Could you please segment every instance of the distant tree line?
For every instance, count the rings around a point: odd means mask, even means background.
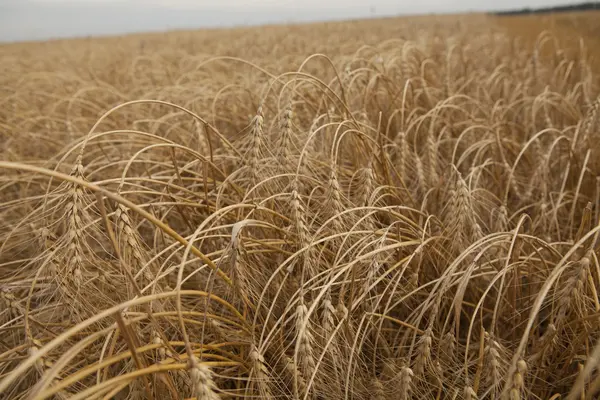
[[[579,11],[596,10],[600,10],[600,2],[595,1],[593,2],[588,2],[570,5],[566,5],[550,7],[538,8],[536,9],[526,8],[515,10],[501,11],[491,13],[497,15],[510,15],[533,14],[551,13],[564,12]]]

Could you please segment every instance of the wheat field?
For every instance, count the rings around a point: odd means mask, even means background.
[[[596,12],[559,17],[428,16],[220,30],[188,31],[0,45],[0,399],[401,399],[588,399],[600,392],[600,261],[600,90]]]

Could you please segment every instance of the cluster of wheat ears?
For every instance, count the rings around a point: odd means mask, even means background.
[[[415,40],[393,39],[359,47],[356,38],[370,35],[366,25],[351,22],[332,26],[238,33],[236,54],[227,38],[210,49],[225,56],[213,57],[201,47],[212,39],[182,32],[170,46],[161,38],[85,41],[45,48],[34,44],[3,47],[0,167],[0,398],[7,399],[403,399],[590,399],[600,388],[599,240],[600,228],[600,94],[584,46],[562,50],[552,36],[543,33],[532,47],[483,23],[463,26],[450,22],[420,31]],[[397,23],[386,21],[377,35],[389,34]]]

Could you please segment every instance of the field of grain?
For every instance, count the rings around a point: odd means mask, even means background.
[[[597,60],[599,12],[556,17],[496,17],[481,15],[430,16],[65,40],[0,45],[0,399],[6,399],[390,399],[586,399],[600,391],[600,260],[600,71]]]

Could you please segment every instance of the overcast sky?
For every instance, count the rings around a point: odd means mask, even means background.
[[[119,34],[123,33],[195,28],[311,21],[408,14],[478,11],[579,3],[583,0],[371,0],[163,0],[0,0],[0,42],[94,35]]]

